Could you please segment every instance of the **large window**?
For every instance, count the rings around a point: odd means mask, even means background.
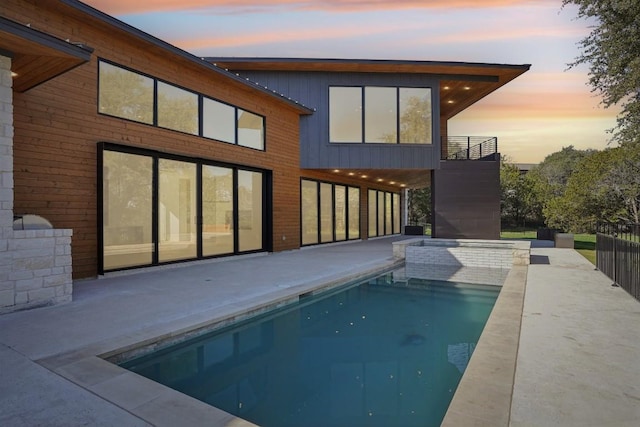
[[[198,135],[199,118],[198,109],[198,95],[172,85],[162,82],[158,82],[157,87],[157,100],[158,126],[191,134]]]
[[[243,252],[247,251],[260,250],[263,246],[263,173],[241,170],[238,173],[238,205],[239,251]]]
[[[102,163],[102,270],[106,271],[183,260],[230,254],[260,251],[265,249],[265,189],[268,175],[264,172],[225,165],[218,165],[200,160],[171,156],[104,143],[101,153]]]
[[[100,61],[99,66],[99,109],[100,113],[148,124],[153,124],[154,114],[154,80],[140,74]]]
[[[318,185],[317,181],[303,180],[301,182],[301,215],[302,219],[301,236],[302,245],[307,245],[319,243],[318,236],[318,232],[319,228],[318,223],[319,218],[318,213]]]
[[[205,97],[203,100],[203,136],[225,142],[235,144],[236,140],[235,133],[235,108],[231,106]]]
[[[362,142],[362,92],[361,88],[344,87],[331,87],[329,99],[330,103],[329,110],[330,115],[329,119],[330,123],[330,142],[353,143],[358,143]]]
[[[99,60],[99,80],[98,109],[99,113],[187,133],[259,150],[265,150],[265,117],[210,98],[203,95],[110,63]]]
[[[369,237],[381,236],[395,234],[399,234],[401,229],[400,200],[400,194],[371,189],[368,192],[368,233]]]
[[[104,269],[108,270],[138,265],[148,265],[152,263],[154,251],[152,232],[153,203],[152,201],[153,161],[152,157],[108,151],[104,151],[103,160],[103,257]]]
[[[364,87],[329,87],[329,110],[330,132],[329,138],[331,143],[377,143],[432,144],[432,121],[431,88],[425,88],[383,87],[368,86]]]
[[[233,253],[234,249],[234,236],[236,228],[233,222],[234,204],[233,187],[233,168],[203,165],[202,170],[202,213],[203,217],[202,232],[202,246],[203,256],[208,256]]]
[[[359,224],[360,220],[360,190],[355,187],[349,187],[342,185],[316,181],[305,179],[301,179],[301,215],[302,219],[301,236],[302,245],[307,245],[357,239],[360,238]]]
[[[177,161],[166,159],[159,159],[159,189],[158,220],[159,232],[158,236],[159,244],[159,262],[191,258],[197,257],[196,226],[196,164],[188,162]]]

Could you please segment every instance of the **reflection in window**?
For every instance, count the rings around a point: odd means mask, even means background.
[[[369,143],[379,142],[380,143],[397,143],[397,89],[388,87],[365,87],[365,141]]]
[[[324,243],[333,241],[333,207],[332,188],[332,184],[324,183],[320,183],[320,216],[321,242]]]
[[[238,138],[237,144],[242,146],[262,150],[264,149],[264,128],[263,117],[257,115],[240,109],[237,109],[237,116]]]
[[[383,143],[428,144],[432,142],[431,88],[410,88],[365,86],[367,87],[329,87],[329,111],[330,129],[329,142],[334,143]],[[363,136],[363,122],[364,124],[364,139]]]
[[[430,88],[400,88],[400,143],[428,144],[432,143],[431,93]]]
[[[238,214],[239,252],[258,250],[263,248],[263,217],[262,204],[263,200],[262,173],[243,170],[238,170]]]
[[[205,97],[203,100],[203,136],[225,142],[235,144],[235,108],[231,106]]]
[[[385,192],[378,192],[378,209],[377,213],[378,217],[378,235],[382,236],[386,234],[385,225]]]
[[[103,208],[101,228],[103,233],[102,260],[103,271],[188,259],[264,249],[263,236],[264,182],[263,173],[244,170],[233,167],[202,164],[197,161],[168,159],[157,154],[128,154],[103,147],[101,153],[103,166],[101,172],[103,196],[102,201]],[[201,209],[201,227],[198,226],[198,216]],[[153,204],[153,194],[157,194],[157,203]],[[234,205],[238,206],[239,212],[234,211]],[[200,187],[201,193],[195,194]],[[199,244],[202,252],[198,252]],[[156,246],[159,253],[154,252]]]
[[[368,233],[369,237],[375,237],[378,235],[377,222],[377,191],[373,190],[368,190]]]
[[[348,239],[360,239],[360,188],[350,187],[348,189],[348,226],[349,232]]]
[[[233,169],[213,166],[203,165],[202,170],[202,212],[203,216],[202,233],[202,246],[203,256],[209,256],[230,253],[234,252],[234,234],[235,228],[233,222]]]
[[[392,223],[393,219],[392,212],[392,193],[386,192],[385,195],[385,234],[392,234],[393,230]]]
[[[105,114],[148,124],[153,124],[154,104],[154,83],[153,79],[125,69],[100,61],[99,66],[99,112]]]
[[[314,181],[302,180],[301,187],[301,193],[302,229],[302,244],[305,245],[318,243],[318,184]]]
[[[335,195],[335,241],[342,241],[347,239],[347,232],[346,228],[347,222],[347,211],[346,188],[345,186],[335,185],[334,189]]]
[[[359,87],[330,87],[329,94],[329,104],[330,142],[341,143],[358,143],[362,142],[362,89]]]
[[[196,165],[193,163],[177,161],[166,159],[159,159],[159,169],[158,232],[159,261],[170,261],[189,258],[197,257],[196,226]]]
[[[105,152],[103,158],[103,261],[105,270],[152,264],[153,258],[152,229],[152,157],[114,152]]]
[[[98,109],[100,113],[187,133],[260,150],[265,150],[265,121],[264,117],[212,99],[151,77],[147,77],[103,61],[99,61],[99,84]],[[202,97],[202,114],[199,110],[199,101]],[[202,119],[202,129],[199,128]]]
[[[400,194],[396,193],[393,193],[393,233],[398,235],[401,231],[400,208]]]
[[[198,126],[198,95],[196,94],[163,82],[158,82],[157,87],[157,107],[158,113],[157,126],[197,135],[199,131]]]
[[[301,215],[302,221],[301,240],[303,245],[341,241],[360,238],[360,192],[359,188],[329,183],[321,183],[311,180],[301,179]]]

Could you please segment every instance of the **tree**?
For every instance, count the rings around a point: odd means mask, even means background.
[[[620,222],[638,222],[640,218],[640,145],[627,145],[597,152],[585,158],[576,166],[567,183],[566,190],[562,196],[551,199],[544,209],[544,213],[550,226],[577,232],[592,232],[597,221]]]
[[[431,223],[431,188],[429,187],[419,189],[410,189],[408,192],[408,215],[409,223],[415,225],[420,225],[428,223]]]
[[[563,197],[570,177],[578,165],[582,160],[596,152],[595,150],[578,150],[571,146],[564,147],[559,151],[546,156],[544,160],[530,171],[526,176],[528,183],[529,193],[527,194],[529,207],[531,216],[540,222],[544,222],[549,225],[544,213],[546,208],[551,204],[557,205],[558,202],[553,200]]]
[[[640,2],[636,0],[563,0],[563,7],[572,4],[578,6],[578,18],[593,19],[597,21],[590,34],[579,43],[582,53],[568,66],[573,67],[582,64],[590,65],[589,83],[593,91],[602,96],[602,103],[605,108],[618,104],[622,107],[617,119],[617,126],[613,131],[615,140],[622,144],[640,144],[640,24]]]
[[[526,174],[521,173],[518,167],[512,164],[508,163],[503,159],[500,170],[501,198],[501,219],[504,224],[512,226],[526,226],[527,223],[538,223],[539,221],[534,214],[532,207],[533,204],[531,183]]]

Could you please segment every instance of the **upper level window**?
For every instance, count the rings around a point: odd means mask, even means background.
[[[330,141],[344,143],[362,143],[362,89],[358,87],[330,87],[330,102],[329,111],[330,115],[329,119],[330,123]]]
[[[261,150],[264,150],[264,123],[262,117],[244,110],[237,108],[238,145],[244,146]]]
[[[142,75],[101,61],[99,65],[99,112],[105,114],[148,124],[153,124],[154,108],[154,79]]]
[[[203,136],[225,142],[235,144],[235,108],[231,106],[205,97],[203,101]]]
[[[198,135],[198,121],[199,117],[198,110],[198,97],[196,94],[163,82],[158,82],[157,93],[158,91],[158,126],[192,134]]]
[[[207,97],[203,95],[104,61],[99,60],[99,88],[98,99],[99,113],[187,133],[259,150],[265,150],[265,117]]]
[[[368,86],[366,87],[329,87],[329,107],[330,143],[391,143],[414,144],[432,144],[431,88],[378,87]]]

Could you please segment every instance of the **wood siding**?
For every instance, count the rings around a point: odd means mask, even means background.
[[[15,214],[33,213],[44,216],[57,228],[73,228],[73,269],[75,278],[89,277],[97,275],[98,255],[97,239],[98,233],[97,212],[101,205],[97,197],[97,144],[102,141],[271,170],[273,177],[273,250],[278,251],[300,247],[300,214],[299,205],[299,115],[295,109],[265,94],[215,73],[207,72],[186,60],[89,17],[79,15],[63,5],[36,1],[8,0],[2,6],[4,16],[18,22],[30,22],[32,27],[61,38],[81,42],[95,49],[90,62],[24,93],[14,93],[14,170]],[[103,58],[264,116],[266,127],[266,148],[264,152],[98,114],[97,107],[98,58]]]

